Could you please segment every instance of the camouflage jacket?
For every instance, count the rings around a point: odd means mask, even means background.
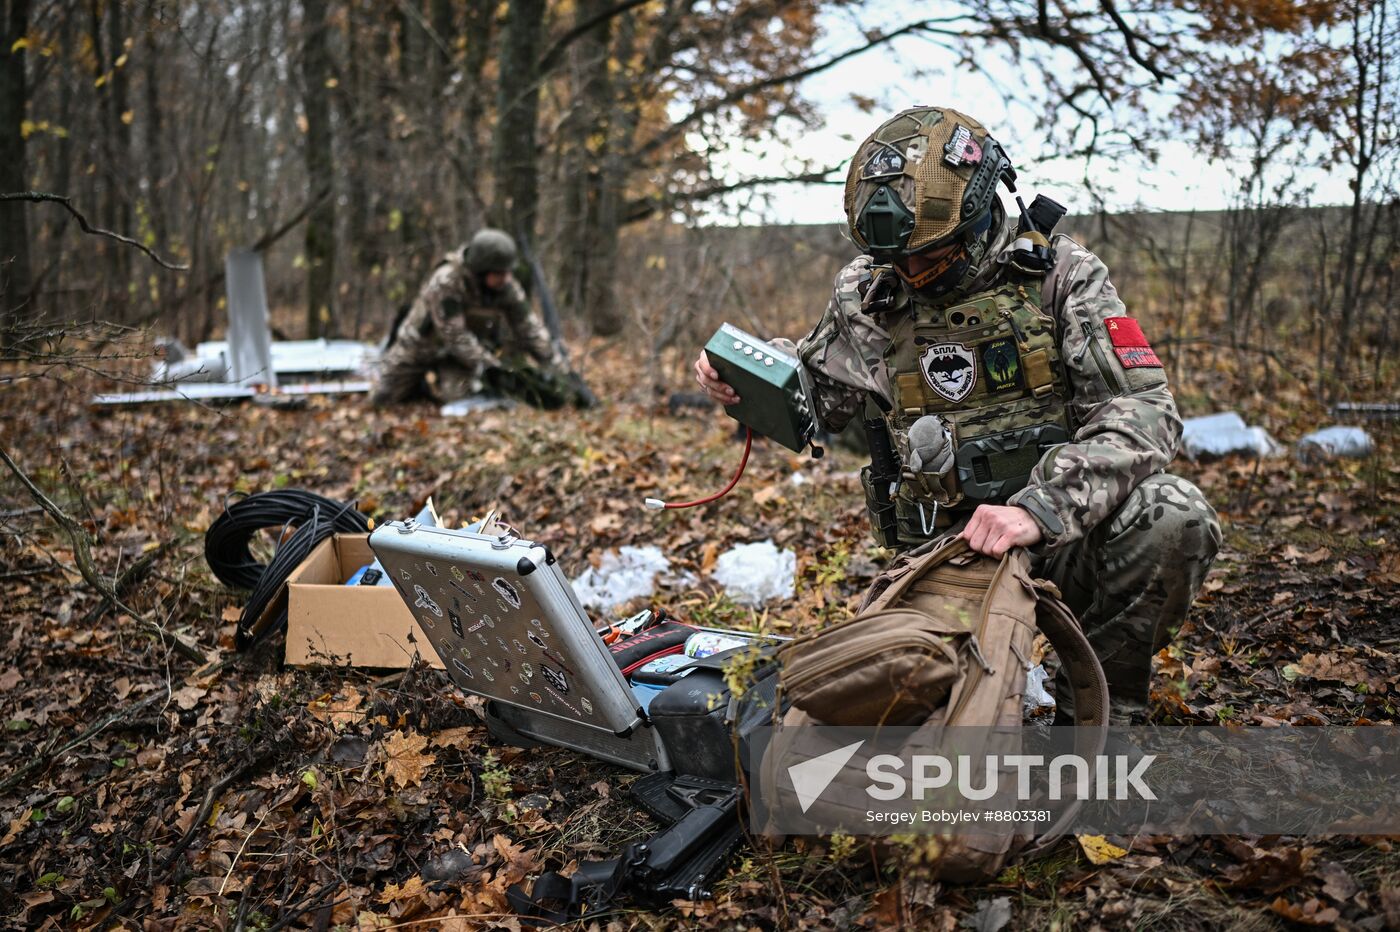
[[[557,362],[554,346],[543,323],[533,311],[521,285],[512,277],[507,277],[504,287],[494,292],[483,287],[466,266],[464,248],[451,251],[434,270],[422,287],[399,329],[397,340],[418,348],[436,342],[442,356],[454,359],[466,367],[478,370],[497,364],[497,353],[525,353],[544,365]]]
[[[1010,497],[1007,504],[1021,505],[1035,517],[1044,534],[1043,550],[1052,550],[1077,540],[1115,511],[1142,479],[1163,470],[1177,452],[1182,425],[1162,367],[1141,362],[1125,367],[1110,337],[1108,319],[1127,315],[1102,261],[1065,235],[1053,237],[1056,262],[1042,284],[1042,310],[1054,320],[1071,397],[1066,399],[1075,431],[1071,441],[1049,450],[1033,471],[1028,486]],[[910,298],[898,287],[895,307],[872,315],[862,309],[874,274],[869,256],[861,256],[843,268],[836,278],[833,295],[818,325],[795,349],[811,376],[818,418],[828,431],[837,432],[862,412],[867,396],[876,395],[888,405],[891,395],[882,360],[890,338],[880,319],[900,312]],[[1008,278],[1010,231],[1003,228],[968,293],[984,290]]]

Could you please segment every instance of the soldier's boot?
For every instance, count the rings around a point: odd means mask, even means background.
[[[381,360],[379,379],[371,395],[371,402],[377,406],[401,403],[419,396],[423,390],[424,378],[430,367],[429,361],[405,342],[400,341],[391,346]]]
[[[483,391],[482,373],[480,367],[468,367],[453,361],[444,361],[436,367],[436,393],[444,404],[449,403],[479,394]]]
[[[1103,667],[1109,688],[1111,724],[1124,725],[1143,720],[1147,713],[1153,656],[1168,642],[1172,631],[1183,622],[1223,540],[1216,513],[1193,483],[1171,474],[1156,474],[1139,484],[1115,513],[1079,541],[1032,563],[1033,574],[1054,581],[1076,614]],[[1063,671],[1055,683],[1060,716],[1073,713],[1071,691]]]

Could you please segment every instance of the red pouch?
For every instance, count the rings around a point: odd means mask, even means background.
[[[625,677],[655,658],[683,652],[686,640],[697,630],[692,626],[669,619],[629,637],[618,640],[609,646],[609,652]]]

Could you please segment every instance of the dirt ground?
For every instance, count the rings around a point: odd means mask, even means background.
[[[761,444],[738,491],[717,505],[658,516],[641,510],[643,496],[703,493],[724,483],[739,456],[729,423],[711,410],[678,410],[645,395],[584,413],[494,412],[445,420],[427,403],[374,412],[361,400],[315,400],[301,410],[186,405],[95,411],[84,403],[97,381],[69,371],[64,378],[26,378],[0,390],[0,447],[93,541],[91,563],[116,585],[119,608],[106,603],[83,578],[73,541],[6,468],[0,476],[0,646],[0,924],[13,928],[515,928],[503,890],[536,872],[611,853],[656,829],[625,793],[633,774],[562,750],[516,750],[489,741],[474,706],[435,670],[283,669],[280,638],[243,654],[233,650],[233,626],[246,594],[225,589],[204,564],[202,536],[230,493],[297,487],[348,500],[379,521],[412,514],[429,495],[454,524],[499,507],[514,525],[549,543],[571,576],[620,544],[653,544],[704,580],[693,589],[659,592],[657,602],[697,622],[797,631],[845,617],[887,555],[869,544],[853,454],[837,449],[820,462]],[[1395,723],[1400,697],[1400,447],[1395,424],[1371,423],[1379,449],[1367,458],[1303,464],[1290,456],[1173,465],[1201,485],[1224,519],[1226,547],[1187,623],[1157,661],[1153,716],[1160,723]],[[1194,837],[1117,839],[1129,853],[1097,865],[1071,837],[1045,858],[1010,868],[993,884],[968,888],[928,881],[913,853],[894,847],[798,840],[778,850],[743,850],[709,902],[589,917],[596,928],[1280,928],[1293,924],[1400,929],[1400,855],[1394,838]],[[728,601],[703,574],[727,546],[766,538],[798,552],[798,595],[755,614]],[[1243,414],[1290,442],[1323,417],[1315,406],[1283,396],[1237,398]],[[594,379],[627,366],[619,349],[593,358]],[[1209,412],[1188,385],[1179,394],[1189,415]],[[681,386],[684,362],[667,360]]]

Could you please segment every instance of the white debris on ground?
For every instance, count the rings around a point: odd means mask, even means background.
[[[597,568],[589,568],[573,582],[575,592],[583,606],[603,611],[609,611],[635,598],[651,595],[655,591],[658,575],[670,570],[670,562],[656,546],[623,546],[617,552],[609,551],[604,554]]]
[[[1218,457],[1234,453],[1248,453],[1257,456],[1276,456],[1284,450],[1261,426],[1249,427],[1235,411],[1211,415],[1185,419],[1183,423],[1183,446],[1187,456],[1194,460],[1204,455]]]
[[[514,402],[510,399],[474,395],[443,405],[440,409],[440,416],[447,417],[465,416],[470,414],[499,409],[508,409],[514,406]]]
[[[1030,714],[1041,708],[1054,708],[1056,704],[1055,700],[1046,689],[1044,684],[1049,676],[1042,664],[1037,664],[1027,672],[1027,680],[1023,700],[1023,713]]]
[[[769,600],[791,598],[795,592],[796,554],[790,550],[779,551],[771,539],[762,542],[738,545],[718,557],[712,575],[736,603],[755,608]]]
[[[800,470],[792,474],[789,479],[790,483],[795,486],[800,486],[812,482]]]
[[[1369,455],[1375,447],[1369,433],[1360,427],[1332,426],[1311,433],[1300,439],[1297,444],[1297,457],[1304,462],[1313,462],[1336,457],[1363,457]]]

